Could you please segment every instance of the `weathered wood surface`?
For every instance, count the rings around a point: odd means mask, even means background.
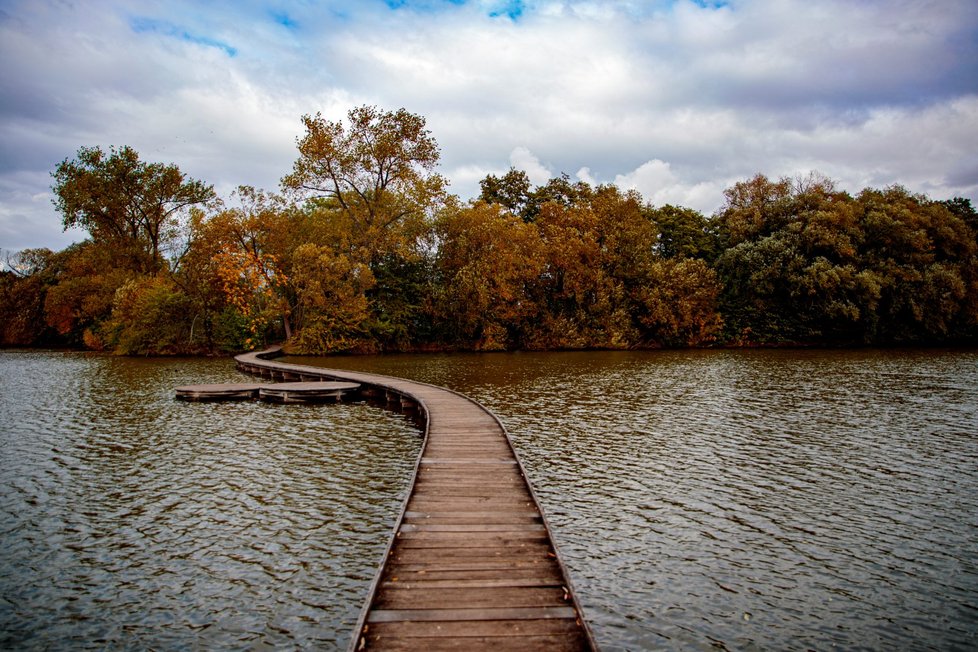
[[[302,382],[289,382],[269,384],[261,387],[260,392],[260,399],[273,402],[292,403],[319,402],[331,400],[339,401],[344,395],[358,390],[360,385],[356,383],[328,381],[306,381]]]
[[[258,398],[262,384],[234,383],[224,383],[222,384],[203,384],[179,386],[175,388],[176,399],[195,401],[244,400]]]
[[[491,413],[473,400],[446,389],[396,378],[287,364],[270,360],[275,350],[236,357],[240,369],[272,378],[329,379],[360,383],[364,394],[402,399],[405,406],[417,405],[425,422],[425,442],[416,465],[414,482],[361,615],[350,650],[584,650],[597,649],[552,538],[548,524],[501,422]]]

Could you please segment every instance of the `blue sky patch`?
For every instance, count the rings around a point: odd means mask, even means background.
[[[222,41],[208,37],[194,34],[170,22],[156,19],[137,17],[130,20],[130,25],[134,32],[157,34],[174,38],[190,43],[212,47],[222,50],[230,57],[236,57],[237,49]]]
[[[384,0],[388,7],[395,10],[406,8],[418,11],[427,11],[434,12],[444,8],[444,5],[460,6],[465,4],[467,0]]]
[[[499,4],[501,5],[496,9],[490,12],[490,17],[497,17],[506,16],[513,20],[516,20],[521,17],[526,8],[523,0],[508,0]]]
[[[299,26],[297,21],[295,20],[284,11],[276,12],[272,11],[271,15],[272,19],[279,25],[280,25],[291,31],[297,30]]]

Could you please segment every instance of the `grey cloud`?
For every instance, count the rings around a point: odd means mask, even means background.
[[[696,208],[711,211],[724,184],[762,171],[773,177],[818,168],[851,189],[867,183],[903,183],[916,190],[945,194],[976,192],[974,151],[978,151],[978,5],[969,0],[949,0],[936,7],[911,0],[801,2],[745,0],[705,7],[692,2],[534,2],[517,21],[489,18],[485,2],[433,11],[389,11],[383,1],[290,5],[286,21],[278,6],[255,0],[232,3],[141,2],[138,14],[235,48],[234,58],[217,47],[132,28],[133,12],[124,5],[76,5],[23,0],[5,3],[0,36],[0,247],[39,246],[46,232],[54,243],[64,242],[52,207],[33,198],[49,190],[51,168],[82,145],[133,145],[145,159],[167,161],[224,192],[243,182],[273,190],[292,164],[300,114],[319,112],[340,120],[351,106],[367,103],[424,114],[442,150],[443,171],[457,174],[453,189],[465,198],[477,192],[480,175],[505,170],[519,147],[557,173],[589,168],[594,180],[635,179],[651,197],[697,202]]]

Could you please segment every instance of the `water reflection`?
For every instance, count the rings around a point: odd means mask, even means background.
[[[243,381],[229,360],[134,360],[72,354],[0,352],[1,401],[0,528],[3,543],[0,560],[0,647],[21,649],[70,648],[307,647],[345,645],[397,513],[420,442],[417,431],[402,418],[361,405],[281,406],[259,403],[202,404],[174,401],[171,388],[182,383]]]
[[[350,358],[336,358],[320,363],[394,374],[452,387],[475,397],[499,414],[511,432],[557,533],[557,538],[600,642],[607,649],[974,649],[978,635],[978,357],[974,352],[918,351],[695,351],[650,353],[588,353]]]

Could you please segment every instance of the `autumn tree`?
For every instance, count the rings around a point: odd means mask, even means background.
[[[424,118],[405,110],[385,111],[368,105],[349,110],[347,124],[325,120],[320,114],[302,116],[306,132],[298,141],[299,156],[293,167],[293,172],[282,180],[283,187],[304,197],[329,199],[350,223],[351,246],[365,249],[374,260],[390,252],[409,253],[414,237],[424,230],[425,220],[444,198],[446,182],[435,170],[440,155],[437,143],[426,128]]]
[[[878,289],[878,317],[872,337],[885,341],[905,342],[916,341],[936,341],[973,334],[978,323],[978,299],[975,266],[978,249],[974,231],[966,220],[967,215],[954,210],[955,206],[933,201],[897,185],[881,190],[866,189],[856,198],[863,215],[862,266],[874,275]]]
[[[471,205],[453,207],[446,210],[437,222],[436,230],[440,244],[437,259],[437,269],[440,281],[438,294],[435,299],[437,317],[448,343],[472,347],[481,350],[499,350],[517,347],[532,318],[538,317],[540,307],[533,295],[545,266],[544,255],[538,230],[498,204],[489,204],[480,201]]]
[[[718,299],[721,288],[714,270],[703,260],[690,258],[668,258],[655,261],[649,271],[647,284],[638,291],[636,315],[643,338],[643,344],[674,347],[702,346],[715,342],[720,333],[722,321],[718,311]]]
[[[954,210],[958,205],[931,201],[897,186],[882,190],[866,189],[856,198],[835,189],[832,181],[816,174],[799,179],[771,182],[761,175],[727,190],[728,203],[717,216],[728,247],[716,262],[724,287],[722,310],[734,342],[802,342],[877,343],[940,341],[970,336],[976,325],[975,241],[973,228]]]
[[[375,280],[368,266],[352,259],[344,253],[337,253],[333,248],[307,243],[295,249],[292,276],[297,297],[296,310],[301,327],[289,342],[289,352],[319,355],[338,352],[371,350],[372,346],[368,339],[369,303],[365,293],[374,285]]]
[[[207,252],[203,258],[197,253],[196,264],[204,263],[208,267],[197,272],[219,286],[225,304],[240,320],[247,332],[242,343],[247,349],[262,345],[280,325],[286,337],[291,336],[291,304],[295,301],[288,278],[292,252],[303,243],[302,216],[281,197],[243,185],[236,192],[237,206],[225,209],[196,225],[194,247],[197,252]],[[232,314],[224,314],[224,322],[232,319]]]
[[[178,236],[179,221],[190,207],[215,201],[213,187],[188,177],[173,164],[149,163],[140,160],[138,154],[131,147],[111,148],[107,154],[97,147],[81,147],[73,160],[65,159],[52,174],[54,178],[55,206],[63,218],[63,228],[81,227],[87,230],[97,244],[111,246],[118,262],[139,273],[155,273],[164,267],[164,251],[169,243]]]
[[[110,318],[116,290],[133,277],[132,271],[116,266],[113,250],[96,244],[91,239],[71,246],[62,252],[55,278],[46,293],[44,304],[45,322],[61,336],[66,344],[100,350],[107,346],[103,325]]]
[[[405,110],[387,111],[363,105],[348,112],[347,123],[326,120],[319,114],[302,116],[306,132],[298,141],[299,156],[291,174],[281,180],[284,188],[311,202],[322,220],[333,223],[335,253],[348,256],[352,262],[368,264],[375,281],[367,294],[372,314],[370,330],[381,348],[402,346],[406,338],[407,328],[421,313],[418,273],[426,273],[426,254],[429,249],[430,220],[444,201],[446,182],[435,170],[440,155],[437,143],[425,126],[424,118]]]
[[[27,346],[59,343],[57,334],[45,323],[44,306],[48,289],[57,282],[65,255],[45,248],[23,250],[6,257],[6,270],[0,271],[0,346]]]

